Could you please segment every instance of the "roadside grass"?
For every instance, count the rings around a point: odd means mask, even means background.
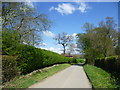
[[[116,80],[112,77],[111,79],[111,74],[102,69],[95,66],[89,65],[84,65],[83,67],[87,75],[90,80],[90,81],[93,86],[93,88],[118,88],[118,85],[116,85]]]
[[[61,64],[57,65],[47,69],[44,69],[40,71],[35,72],[34,74],[21,76],[14,79],[9,82],[5,83],[4,87],[2,88],[27,88],[32,85],[50,76],[51,76],[56,73],[70,66],[70,64]]]

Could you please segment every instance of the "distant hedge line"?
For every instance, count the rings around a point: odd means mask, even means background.
[[[3,82],[9,81],[9,80],[13,78],[17,75],[21,73],[22,74],[26,74],[38,69],[48,66],[55,64],[66,63],[70,63],[74,62],[74,60],[68,57],[65,57],[56,53],[46,50],[38,48],[32,47],[34,46],[25,45],[21,45],[19,48],[19,53],[18,51],[17,55],[13,56],[3,55],[2,61],[3,63],[2,62],[3,74]]]
[[[116,72],[120,74],[120,57],[114,56],[110,56],[112,57],[100,58],[95,60],[95,66],[97,66],[101,68],[110,72]]]

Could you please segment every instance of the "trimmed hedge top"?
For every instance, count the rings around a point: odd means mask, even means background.
[[[42,68],[56,64],[67,63],[73,63],[75,62],[74,59],[60,55],[60,54],[52,52],[51,51],[38,48],[34,47],[35,46],[23,45],[19,45],[19,48],[16,49],[17,53],[16,55],[12,56],[8,56],[8,55],[3,57],[3,75],[4,81],[2,82],[6,82],[8,79],[8,81],[13,78],[17,76],[19,74],[26,74],[38,69]]]
[[[20,50],[18,60],[17,58],[19,69],[20,67],[20,71],[23,73],[28,73],[34,70],[48,66],[55,64],[62,63],[66,63],[71,59],[67,57],[65,57],[63,56],[53,52],[46,50],[38,48],[36,48],[32,46],[31,46],[26,45],[22,46]]]

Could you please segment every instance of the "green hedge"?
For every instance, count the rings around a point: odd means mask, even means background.
[[[72,58],[67,62],[71,64],[76,64],[77,62],[76,58]]]
[[[73,59],[69,58],[70,57],[65,57],[59,54],[46,50],[38,48],[32,47],[34,46],[24,45],[19,45],[19,48],[15,49],[17,50],[17,54],[14,54],[14,56],[10,56],[6,55],[8,56],[3,55],[3,80],[4,82],[8,81],[18,75],[18,73],[21,74],[26,74],[38,69],[42,68],[56,64],[66,63],[70,63]],[[19,68],[19,72],[18,70]]]
[[[77,58],[76,61],[77,59],[77,63],[85,63],[85,59]]]
[[[36,48],[32,46],[31,46],[26,45],[22,46],[19,53],[18,58],[17,60],[18,64],[19,67],[21,72],[24,74],[28,73],[34,70],[42,68],[48,66],[55,64],[64,63],[68,63],[69,60],[72,60],[70,58],[66,57],[63,56],[53,52],[46,50],[38,48]]]
[[[110,56],[112,57],[100,58],[95,60],[95,66],[97,66],[103,68],[103,69],[111,72],[115,72],[120,73],[120,57],[114,56]]]
[[[16,57],[14,56],[9,56],[3,55],[2,58],[2,81],[3,83],[6,82],[20,74],[18,69],[17,66]]]

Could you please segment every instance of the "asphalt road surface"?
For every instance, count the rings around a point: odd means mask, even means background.
[[[59,72],[54,75],[47,78],[42,81],[35,84],[29,87],[30,88],[92,88],[92,87],[84,71],[82,66],[78,65],[73,65],[69,67],[68,68],[63,70]]]

